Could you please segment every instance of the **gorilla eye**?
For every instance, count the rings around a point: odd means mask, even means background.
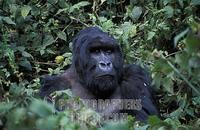
[[[90,53],[97,53],[95,54],[100,53],[100,49],[96,48],[92,48],[91,50],[90,48]]]
[[[109,55],[114,52],[114,49],[112,48],[106,48],[108,49],[104,49],[104,52]]]
[[[107,49],[104,51],[108,54],[110,54],[114,51],[111,49]]]
[[[99,49],[94,49],[96,50],[93,52],[98,53],[101,51]]]

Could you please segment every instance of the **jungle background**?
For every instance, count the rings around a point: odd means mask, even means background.
[[[0,129],[9,130],[77,130],[81,129],[88,130],[159,130],[200,130],[200,0],[98,0],[87,0],[89,1],[76,0],[0,0],[0,102]],[[153,116],[149,118],[146,124],[134,120],[134,117],[128,117],[127,121],[121,122],[108,122],[97,125],[98,121],[94,116],[96,113],[84,107],[74,110],[56,111],[52,104],[49,104],[38,97],[38,93],[40,86],[40,77],[45,74],[57,74],[62,72],[69,67],[72,58],[71,47],[73,37],[82,29],[89,26],[98,26],[116,38],[123,49],[125,63],[135,63],[148,68],[152,78],[152,87],[155,93],[155,97],[161,114],[161,118]],[[78,98],[72,96],[69,90],[54,93],[54,97],[64,94],[66,99],[80,101]],[[79,117],[80,123],[71,121],[69,117],[70,112],[88,117],[84,118]]]

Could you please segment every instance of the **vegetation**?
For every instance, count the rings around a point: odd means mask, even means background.
[[[0,126],[10,130],[76,130],[80,129],[105,130],[155,130],[159,129],[166,130],[194,130],[200,128],[200,1],[198,0],[130,0],[93,0],[84,1],[80,0],[34,0],[30,1],[24,0],[0,0],[0,101]],[[136,63],[141,65],[150,69],[153,79],[152,83],[161,113],[161,119],[154,117],[150,117],[147,124],[143,124],[134,120],[131,116],[124,122],[109,122],[101,128],[102,123],[98,119],[98,114],[83,106],[76,110],[67,110],[62,112],[56,111],[52,104],[49,104],[39,98],[38,93],[40,86],[40,81],[39,77],[44,74],[57,74],[65,70],[71,64],[71,41],[78,31],[88,26],[95,26],[100,27],[114,36],[122,46],[126,63]],[[72,96],[68,90],[54,93],[55,97],[63,93],[66,100],[72,100],[81,101],[77,98]],[[70,120],[70,113],[82,115],[87,115],[86,118],[81,118],[79,123]]]

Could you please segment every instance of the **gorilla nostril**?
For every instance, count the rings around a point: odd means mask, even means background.
[[[109,62],[108,61],[107,66],[111,66],[111,63]]]
[[[106,63],[102,62],[99,63],[101,67],[106,67]]]

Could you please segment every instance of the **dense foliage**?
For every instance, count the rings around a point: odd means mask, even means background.
[[[198,0],[129,0],[125,1],[119,0],[90,0],[86,1],[78,0],[34,0],[30,1],[24,0],[0,0],[0,101],[0,126],[10,130],[28,130],[32,129],[41,130],[53,130],[57,129],[66,130],[84,129],[117,130],[125,130],[132,129],[138,130],[153,129],[151,130],[161,129],[165,130],[174,129],[188,130],[200,128],[200,1]],[[104,30],[115,36],[122,46],[126,63],[136,63],[149,68],[153,78],[153,87],[162,118],[150,117],[147,124],[142,124],[136,121],[131,117],[125,122],[118,123],[114,122],[107,123],[104,127],[96,127],[103,124],[99,122],[98,114],[83,106],[76,110],[67,110],[63,112],[59,112],[54,109],[53,105],[47,103],[38,97],[38,91],[40,87],[40,81],[39,77],[44,74],[56,74],[65,70],[71,64],[71,41],[78,31],[85,27],[94,25],[99,26]],[[71,100],[80,101],[77,97],[73,97],[68,90],[54,93],[55,97],[62,93],[67,100]],[[69,113],[79,114],[81,123],[74,122],[70,120]],[[83,116],[88,118],[81,118]]]

